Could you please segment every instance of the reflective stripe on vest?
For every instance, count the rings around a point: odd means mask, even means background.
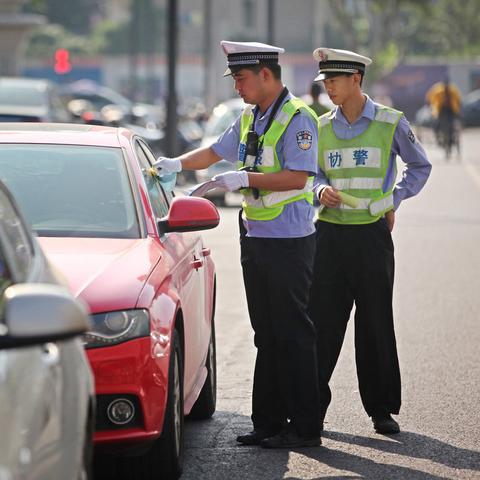
[[[285,191],[279,191],[271,192],[256,199],[255,200],[254,196],[247,193],[244,197],[247,198],[248,196],[248,205],[258,208],[273,207],[284,202],[291,203],[286,201],[296,197],[311,193],[313,186],[313,178],[309,177],[304,188]]]
[[[383,184],[383,178],[354,177],[353,177],[351,178],[344,178],[332,179],[330,182],[331,186],[338,190],[366,189],[370,190],[373,189],[381,189]]]
[[[272,220],[281,214],[286,204],[301,200],[306,200],[313,205],[313,177],[309,177],[304,188],[278,192],[259,190],[259,198],[254,197],[251,189],[242,189],[243,199],[242,208],[247,219],[258,220]],[[276,151],[276,146],[294,115],[300,110],[305,110],[316,120],[316,114],[301,100],[294,97],[285,103],[275,117],[268,131],[259,139],[263,140],[261,163],[256,165],[258,173],[274,173],[282,170]],[[244,164],[241,155],[246,143],[247,134],[253,122],[253,110],[252,106],[247,106],[242,115],[240,125],[240,139],[238,169],[242,168]],[[245,166],[253,167],[253,160],[245,162]]]
[[[331,111],[319,118],[319,165],[333,187],[357,198],[359,204],[354,208],[342,203],[336,208],[320,207],[317,218],[328,222],[346,224],[362,224],[375,222],[386,212],[393,208],[393,188],[384,193],[382,189],[388,168],[393,137],[402,112],[383,106],[379,106],[374,118],[365,132],[351,139],[346,140],[338,139],[333,130],[333,126],[331,121],[333,117]],[[394,165],[394,175],[397,167]]]

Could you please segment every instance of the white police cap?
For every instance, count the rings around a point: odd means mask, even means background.
[[[371,64],[372,60],[369,58],[350,51],[321,47],[313,51],[313,58],[319,62],[319,70],[318,75],[313,81],[319,81],[331,77],[346,73],[359,73],[364,74],[366,66]]]
[[[238,69],[247,66],[256,65],[262,63],[278,64],[279,53],[284,53],[284,49],[279,47],[257,42],[235,42],[222,40],[220,43],[225,54],[226,54],[228,67],[223,76],[227,76],[232,74],[231,68]]]

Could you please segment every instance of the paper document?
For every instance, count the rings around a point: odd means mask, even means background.
[[[202,197],[206,195],[206,193],[214,189],[219,188],[219,182],[214,180],[210,180],[196,185],[190,189],[185,192],[188,196],[193,196]]]

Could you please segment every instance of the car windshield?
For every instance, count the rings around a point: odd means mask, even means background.
[[[45,105],[46,101],[46,94],[44,89],[40,87],[25,86],[9,84],[0,81],[0,105],[6,105],[31,106],[37,107]]]
[[[121,149],[117,148],[90,146],[31,144],[2,144],[0,148],[0,177],[14,194],[25,216],[39,236],[56,236],[127,238],[138,238],[140,234],[133,195]]]

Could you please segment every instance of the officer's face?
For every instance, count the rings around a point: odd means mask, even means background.
[[[265,95],[265,90],[266,88],[263,70],[257,73],[249,69],[243,69],[233,75],[234,83],[234,87],[237,91],[239,95],[246,103],[254,105],[260,103]]]
[[[336,105],[342,105],[355,91],[359,86],[360,74],[354,74],[352,75],[341,75],[323,80],[326,91],[332,101]]]

